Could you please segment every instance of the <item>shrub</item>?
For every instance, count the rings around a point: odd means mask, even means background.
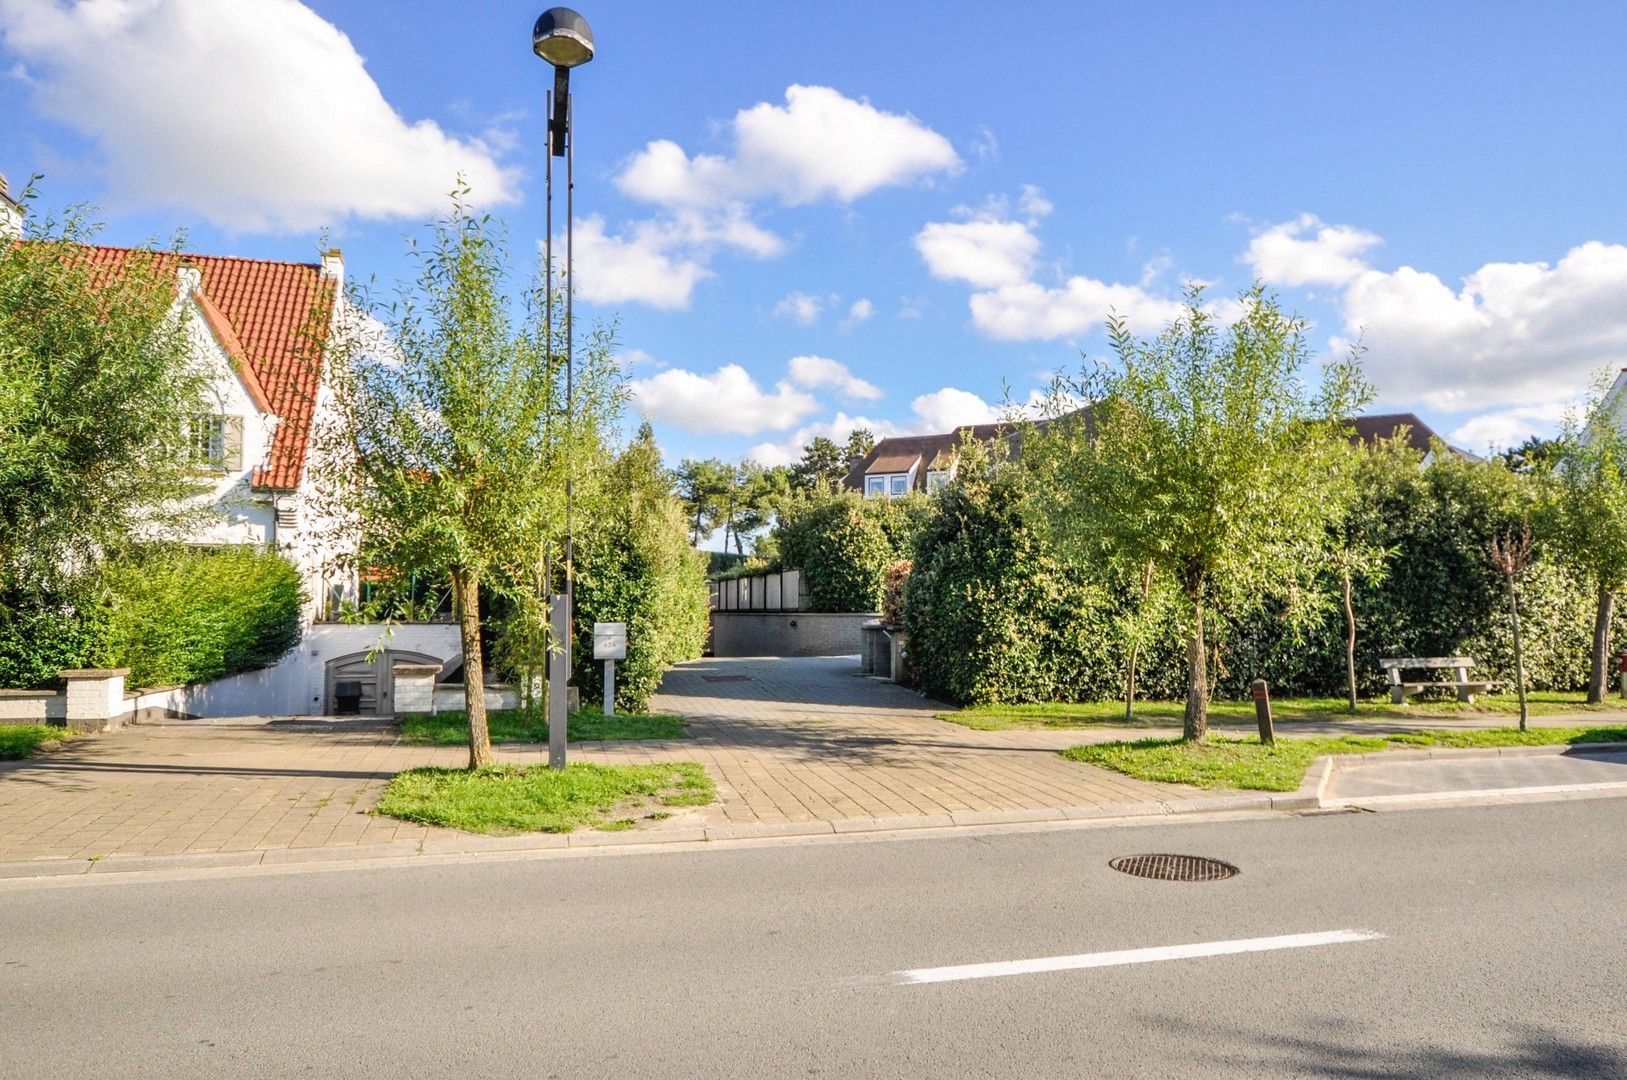
[[[616,665],[616,706],[622,712],[644,712],[666,669],[676,662],[698,657],[704,648],[709,614],[705,555],[689,546],[689,524],[681,504],[669,494],[661,473],[659,451],[647,429],[612,464],[611,498],[589,528],[580,529],[576,550],[574,678],[586,703],[599,700],[603,693],[603,662],[592,659],[593,622],[627,623],[627,658]]]
[[[909,632],[909,649],[922,689],[957,702],[976,703],[1078,700],[1113,696],[1123,665],[1117,636],[1112,633],[1110,597],[1061,564],[1024,519],[1024,474],[1013,464],[988,469],[975,454],[963,458],[957,481],[938,495],[937,511],[919,536],[905,599],[905,624]]]
[[[298,571],[284,557],[247,548],[229,548],[216,551],[154,550],[108,567],[104,577],[110,604],[105,637],[98,650],[104,662],[130,668],[128,685],[140,687],[200,682],[271,665],[298,643],[302,628],[302,596]]]
[[[794,498],[781,512],[774,537],[782,566],[800,570],[814,610],[824,612],[871,612],[881,610],[885,588],[884,577],[889,564],[909,556],[931,513],[931,500],[919,494],[897,499],[866,499],[856,493],[819,491]]]
[[[0,687],[36,689],[60,685],[59,670],[101,665],[109,612],[104,599],[84,582],[46,592],[13,590],[0,597]]]

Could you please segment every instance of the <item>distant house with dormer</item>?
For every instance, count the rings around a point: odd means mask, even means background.
[[[939,434],[890,437],[879,440],[868,454],[852,460],[842,487],[869,497],[898,497],[914,492],[931,492],[946,484],[955,472],[957,451],[965,437],[987,444],[1018,433],[1021,424],[974,424]],[[1425,465],[1433,458],[1437,442],[1459,457],[1471,458],[1475,456],[1447,443],[1426,423],[1411,412],[1363,416],[1352,419],[1352,441],[1366,444],[1395,437],[1405,430],[1407,446],[1423,454]],[[1616,386],[1627,396],[1627,372]]]

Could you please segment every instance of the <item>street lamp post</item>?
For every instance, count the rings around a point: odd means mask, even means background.
[[[545,318],[548,329],[549,358],[552,363],[553,317],[553,157],[566,158],[566,213],[565,294],[566,440],[574,438],[574,367],[572,310],[573,288],[573,252],[574,138],[571,128],[570,70],[593,59],[594,39],[587,21],[575,10],[555,6],[540,15],[533,28],[533,51],[554,67],[554,85],[549,97],[549,150],[546,160]],[[566,521],[564,551],[564,594],[550,596],[550,632],[554,646],[549,653],[549,768],[562,770],[566,764],[568,713],[567,687],[571,668],[571,627],[574,592],[573,537],[573,465],[566,459]],[[554,581],[549,573],[547,586],[551,593]]]

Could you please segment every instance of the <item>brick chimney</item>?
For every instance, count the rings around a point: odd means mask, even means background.
[[[344,264],[342,254],[339,248],[333,247],[324,252],[321,258],[321,276],[333,280],[340,285],[343,285],[344,271]]]

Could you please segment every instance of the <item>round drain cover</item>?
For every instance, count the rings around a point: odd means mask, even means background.
[[[1238,868],[1221,860],[1199,856],[1168,854],[1141,854],[1112,859],[1109,864],[1113,869],[1136,876],[1158,880],[1188,882],[1203,882],[1227,879],[1240,873]]]

